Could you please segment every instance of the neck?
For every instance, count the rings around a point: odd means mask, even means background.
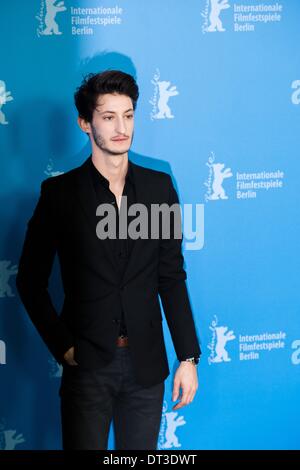
[[[117,185],[124,182],[128,167],[128,154],[116,155],[109,156],[107,155],[97,154],[93,152],[92,155],[92,161],[97,170],[113,185]]]

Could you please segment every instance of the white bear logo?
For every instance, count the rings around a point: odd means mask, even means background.
[[[293,104],[298,105],[300,104],[300,80],[294,80],[292,83],[292,88],[296,90],[292,93],[292,95],[291,100]]]
[[[54,171],[53,168],[54,167],[53,160],[51,159],[49,159],[49,163],[48,163],[45,171],[44,172],[46,175],[51,177],[60,175],[64,173],[58,170]]]
[[[0,423],[0,450],[14,450],[17,445],[22,443],[26,441],[25,440],[22,434],[15,435],[17,431],[15,430],[6,430],[5,427],[5,423],[3,419],[2,419]]]
[[[221,163],[214,163],[216,164],[212,164],[213,171],[213,175],[214,179],[212,184],[212,188],[213,192],[208,198],[208,199],[213,200],[224,199],[228,199],[228,198],[225,193],[225,191],[222,185],[224,179],[233,176],[230,168],[228,168],[223,171],[225,164]]]
[[[4,431],[4,435],[5,445],[4,450],[14,450],[17,445],[22,443],[26,441],[25,440],[22,434],[15,435],[17,431],[15,430],[6,430],[8,431]]]
[[[215,351],[216,355],[212,360],[211,358],[211,362],[217,363],[222,362],[230,362],[231,360],[229,357],[228,353],[225,349],[225,346],[227,342],[235,339],[235,336],[232,330],[228,331],[228,327],[222,326],[218,326],[220,327],[215,327],[215,330],[217,338],[217,342],[215,347]]]
[[[154,94],[152,98],[149,102],[152,104],[151,119],[163,119],[167,118],[170,119],[174,118],[168,103],[170,97],[178,95],[179,93],[175,85],[171,86],[171,81],[166,81],[160,80],[160,73],[159,69],[157,69],[151,82],[154,86]]]
[[[13,100],[13,96],[12,98],[11,93],[12,92],[6,91],[6,85],[4,81],[0,80],[0,124],[5,125],[9,124],[8,123],[8,121],[7,121],[3,111],[2,110],[2,106],[3,106],[8,102]]]
[[[176,86],[173,86],[169,88],[171,82],[167,81],[158,81],[157,84],[159,88],[159,97],[157,107],[158,105],[158,112],[154,117],[155,119],[174,118],[174,115],[172,115],[170,107],[168,105],[168,101],[171,96],[175,96],[179,94],[176,88]]]
[[[167,412],[169,413],[165,413],[165,418],[167,422],[167,427],[165,435],[166,439],[165,443],[161,446],[162,449],[166,449],[174,447],[179,448],[177,447],[181,447],[181,443],[180,445],[178,438],[175,433],[177,427],[182,426],[187,423],[186,422],[183,416],[178,416],[177,418],[178,412]]]
[[[209,32],[214,32],[218,31],[220,32],[224,32],[225,30],[219,17],[222,10],[230,8],[230,5],[228,4],[228,0],[210,0],[210,4],[211,8],[209,16],[210,25],[207,27],[206,31]]]
[[[54,378],[58,378],[62,377],[63,367],[63,366],[58,364],[56,360],[53,358],[52,358],[48,360],[50,367],[49,377]]]
[[[57,0],[46,0],[46,8],[45,23],[46,27],[41,34],[46,35],[50,35],[54,34],[56,35],[60,35],[62,34],[59,30],[58,24],[55,20],[56,14],[59,12],[65,11],[66,9],[65,4],[64,6],[64,1],[61,1],[56,4],[55,4]]]
[[[292,355],[291,360],[292,364],[297,365],[299,365],[300,363],[300,339],[296,340],[294,340],[292,344],[292,349],[296,349],[295,350]]]
[[[17,265],[10,266],[11,262],[12,261],[4,260],[0,260],[0,298],[6,296],[10,297],[14,297],[14,295],[11,288],[9,284],[9,280],[11,276],[16,274],[18,272],[17,267]]]

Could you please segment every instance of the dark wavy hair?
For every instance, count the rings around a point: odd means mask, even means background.
[[[93,112],[96,107],[97,100],[99,95],[116,93],[125,95],[131,98],[134,110],[136,108],[139,92],[137,84],[133,76],[118,70],[107,70],[103,72],[95,74],[91,73],[84,77],[82,84],[77,88],[74,95],[75,105],[78,111],[79,116],[88,122],[92,121]]]

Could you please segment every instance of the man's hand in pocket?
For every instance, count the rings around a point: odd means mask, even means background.
[[[74,360],[74,346],[73,346],[64,354],[64,358],[68,365],[75,366],[79,364]]]

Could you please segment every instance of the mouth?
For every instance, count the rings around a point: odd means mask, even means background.
[[[124,138],[117,138],[111,139],[112,141],[117,142],[123,142],[128,140],[128,137]]]

